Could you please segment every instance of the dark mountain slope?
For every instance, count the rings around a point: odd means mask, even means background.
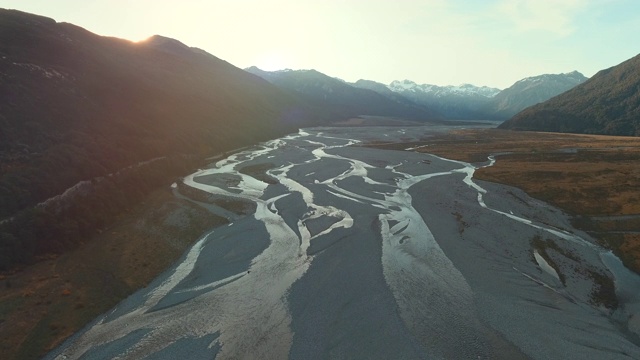
[[[599,134],[640,136],[640,54],[618,65],[599,72],[590,79],[568,91],[545,102],[528,108],[502,124],[500,128],[506,129]]]
[[[427,108],[401,102],[371,90],[352,86],[343,81],[328,76],[315,70],[287,70],[268,72],[254,66],[244,70],[261,77],[282,89],[295,95],[311,104],[327,109],[337,114],[346,114],[350,116],[365,115],[390,116],[400,117],[417,120],[429,120],[441,118],[439,114]]]
[[[532,105],[543,102],[568,90],[589,79],[577,71],[572,72],[563,74],[545,74],[537,76],[525,78],[516,82],[510,87],[503,90],[491,99],[486,111],[489,113],[493,113],[496,119],[507,119],[526,108]]]
[[[267,82],[198,49],[191,48],[175,40],[158,37],[139,43],[96,35],[76,26],[17,11],[0,9],[0,222],[0,266],[17,260],[8,254],[25,252],[38,253],[49,246],[46,242],[57,243],[52,248],[65,246],[103,226],[108,218],[141,197],[146,190],[185,172],[202,155],[225,151],[284,134],[317,119],[310,116],[308,108]],[[60,208],[31,207],[83,181],[92,179],[94,188],[101,188],[101,207],[85,209],[75,208],[76,213],[63,215]],[[68,221],[65,231],[55,232],[55,225],[45,233],[38,233],[33,221],[40,221],[44,230],[44,219],[53,224],[63,224],[60,215]],[[129,174],[108,177],[102,182],[94,181],[133,165],[147,170],[127,170]],[[81,192],[88,205],[90,193]],[[9,217],[19,219],[22,223],[5,221]],[[79,216],[94,212],[90,220]],[[27,211],[29,216],[15,217]],[[155,159],[148,167],[145,161]],[[11,244],[11,250],[2,245]]]

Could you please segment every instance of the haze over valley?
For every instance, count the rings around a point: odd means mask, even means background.
[[[640,127],[640,55],[632,55],[593,69],[603,55],[568,64],[551,55],[548,62],[493,63],[477,48],[476,60],[493,78],[469,75],[469,80],[456,81],[458,74],[470,74],[462,64],[428,63],[437,48],[442,59],[457,60],[439,42],[459,45],[500,33],[515,53],[520,48],[511,37],[567,46],[567,59],[574,59],[586,31],[576,13],[605,28],[616,18],[621,30],[633,28],[633,19],[619,14],[613,3],[602,18],[592,14],[606,10],[594,1],[554,7],[526,1],[517,9],[497,0],[486,4],[431,2],[415,8],[397,5],[412,15],[400,23],[388,6],[374,1],[356,12],[348,5],[323,6],[286,3],[303,18],[312,13],[339,28],[348,19],[356,29],[384,18],[390,34],[405,34],[389,40],[372,27],[358,33],[375,39],[386,50],[373,57],[366,37],[351,43],[354,52],[334,52],[322,41],[308,49],[316,35],[315,20],[304,26],[289,18],[290,42],[303,32],[309,41],[298,41],[301,59],[310,51],[327,67],[274,67],[285,63],[223,61],[251,53],[243,47],[258,47],[234,24],[225,21],[236,52],[229,50],[216,32],[208,36],[230,53],[211,52],[211,44],[158,35],[131,40],[98,34],[74,24],[18,10],[0,9],[0,352],[3,359],[155,358],[356,359],[633,359],[640,358]],[[257,3],[244,17],[246,27],[270,33],[279,26],[277,14]],[[451,21],[438,42],[418,19],[435,21],[438,15]],[[235,5],[219,5],[210,22],[199,22],[200,31],[218,29],[221,11],[239,17]],[[416,33],[425,38],[413,55],[391,51]],[[175,6],[175,26],[192,29],[183,12],[211,5]],[[352,67],[357,52],[370,56],[360,67],[385,66],[367,75]],[[102,24],[85,11],[103,6],[100,0],[84,8],[60,4]],[[260,40],[282,50],[284,35]],[[272,16],[271,28],[253,13],[261,9]],[[164,16],[166,8],[158,3],[148,15]],[[535,16],[541,8],[554,22]],[[629,49],[612,48],[613,59]],[[490,14],[512,15],[514,23]],[[133,13],[138,5],[121,5]],[[124,15],[121,29],[130,29]]]

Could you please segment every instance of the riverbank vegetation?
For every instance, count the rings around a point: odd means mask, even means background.
[[[141,203],[118,215],[113,224],[84,244],[60,255],[49,254],[36,264],[18,271],[6,272],[0,276],[0,351],[5,359],[38,359],[65,339],[100,314],[108,310],[137,289],[147,286],[156,276],[177,260],[182,253],[207,230],[226,223],[225,219],[216,216],[186,200],[176,199],[168,186],[163,189],[153,191],[142,199]]]

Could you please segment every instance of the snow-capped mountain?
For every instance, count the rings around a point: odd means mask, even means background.
[[[480,119],[491,118],[483,110],[493,97],[500,92],[500,89],[483,86],[479,87],[471,84],[464,84],[457,86],[440,86],[428,84],[418,84],[410,80],[404,80],[400,81],[396,80],[387,85],[389,89],[421,105],[429,107],[441,113],[450,119]]]
[[[486,110],[495,114],[495,117],[499,119],[506,119],[511,117],[517,113],[532,105],[543,102],[553,97],[565,92],[589,79],[578,71],[574,71],[569,73],[555,74],[545,74],[537,76],[529,77],[519,80],[510,87],[497,94],[491,101]]]
[[[394,81],[387,85],[369,80],[360,80],[354,83],[348,83],[343,80],[331,77],[314,70],[296,70],[264,71],[252,66],[246,70],[263,78],[283,89],[294,93],[303,98],[324,108],[344,113],[361,114],[392,115],[413,118],[444,118],[452,120],[475,120],[479,119],[502,120],[509,118],[529,106],[545,101],[570,89],[588,79],[576,71],[563,74],[547,74],[520,79],[507,89],[503,90],[491,87],[468,84],[441,86],[429,84],[419,84],[410,80]]]
[[[439,114],[426,107],[417,105],[405,99],[395,98],[370,89],[354,86],[340,79],[334,78],[314,70],[295,70],[265,71],[253,66],[245,70],[270,82],[285,91],[291,93],[300,98],[325,110],[337,114],[353,116],[362,115],[393,116],[416,120],[427,120],[443,118]]]
[[[359,88],[371,90],[376,92],[398,103],[401,103],[413,107],[420,107],[420,105],[400,94],[389,89],[387,85],[377,82],[370,80],[361,79],[349,85]]]
[[[428,84],[418,84],[410,80],[397,81],[397,80],[390,83],[388,87],[391,90],[399,93],[410,92],[419,93],[419,92],[432,94],[437,97],[447,96],[452,94],[473,96],[474,95],[479,95],[490,98],[494,96],[500,92],[500,89],[483,86],[479,87],[471,84],[464,84],[457,86],[450,85],[446,86],[440,86]]]

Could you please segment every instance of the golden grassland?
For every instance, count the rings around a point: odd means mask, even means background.
[[[201,236],[205,230],[226,223],[225,219],[219,218],[186,201],[175,198],[168,189],[155,191],[144,203],[122,215],[115,225],[74,251],[58,257],[52,257],[27,268],[0,276],[0,354],[2,359],[38,359],[97,316],[111,308],[124,298],[138,289],[144,287],[179,257],[185,249]]]
[[[494,154],[497,160],[495,166],[482,168],[475,172],[474,178],[518,187],[534,197],[555,205],[573,216],[575,226],[590,233],[605,246],[613,250],[630,269],[640,273],[640,137],[628,137],[512,131],[493,129],[462,130],[425,139],[412,143],[373,145],[382,148],[399,149],[420,146],[416,151],[431,153],[444,157],[469,162],[485,162],[488,156]]]

